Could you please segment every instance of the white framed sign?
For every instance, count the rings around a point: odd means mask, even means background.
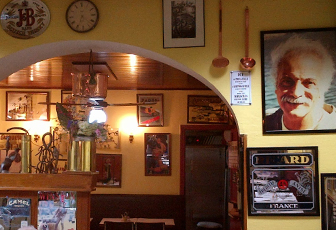
[[[250,71],[231,71],[231,105],[251,105],[251,78]]]

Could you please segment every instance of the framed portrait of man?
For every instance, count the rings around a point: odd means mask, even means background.
[[[263,134],[296,133],[311,133],[332,132],[336,131],[336,58],[336,28],[316,28],[312,29],[283,30],[269,31],[261,31],[261,61],[262,65],[263,129]]]

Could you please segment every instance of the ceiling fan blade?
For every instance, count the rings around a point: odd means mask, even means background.
[[[52,102],[38,102],[38,104],[49,105],[57,105],[57,104],[69,106],[76,105],[88,105],[88,103],[66,103]]]
[[[157,103],[154,102],[145,102],[141,103],[121,103],[111,104],[107,104],[107,106],[131,106],[146,105],[153,105]]]

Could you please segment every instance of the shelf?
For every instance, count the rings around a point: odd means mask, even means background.
[[[65,172],[67,173],[55,174],[42,174],[20,173],[6,173],[0,174],[0,182],[1,180],[0,190],[4,191],[8,190],[15,191],[68,191],[91,192],[95,189],[98,173],[75,173]]]

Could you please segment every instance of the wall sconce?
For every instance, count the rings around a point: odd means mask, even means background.
[[[34,141],[37,142],[40,138],[41,137],[37,134],[35,134],[34,137]]]
[[[129,136],[129,142],[132,143],[134,139],[134,137],[131,133]]]

